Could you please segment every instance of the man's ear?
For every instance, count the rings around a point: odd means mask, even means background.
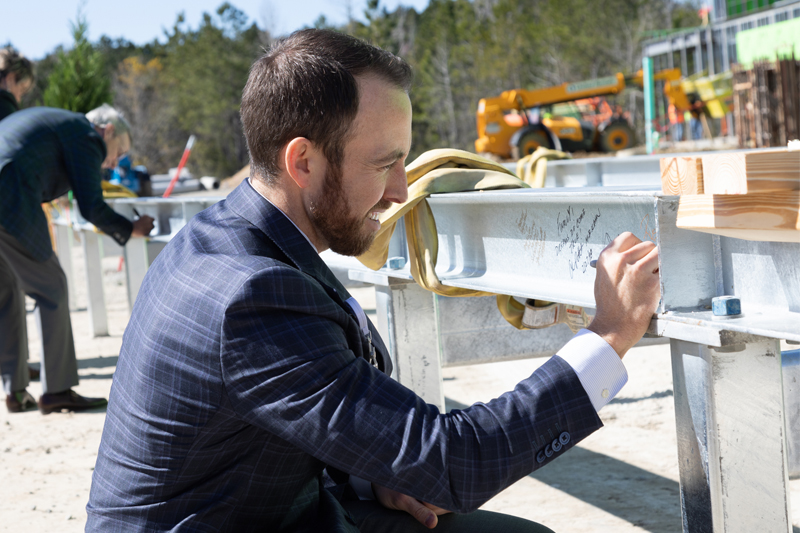
[[[284,150],[284,164],[286,171],[299,188],[304,189],[310,186],[320,176],[324,175],[325,161],[322,155],[309,139],[299,137],[291,140],[286,146]]]

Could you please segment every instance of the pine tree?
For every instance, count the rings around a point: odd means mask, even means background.
[[[43,96],[44,105],[84,113],[112,100],[111,89],[111,82],[106,73],[106,67],[102,54],[94,48],[88,39],[88,24],[81,8],[79,8],[76,20],[71,26],[74,43],[73,48],[66,52],[59,50],[56,66],[48,78],[48,83]]]

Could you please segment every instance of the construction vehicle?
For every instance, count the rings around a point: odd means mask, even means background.
[[[612,108],[604,97],[618,94],[631,85],[642,86],[642,71],[627,79],[622,73],[607,77],[535,90],[516,89],[504,92],[498,97],[481,99],[478,106],[477,117],[478,138],[475,143],[476,151],[506,158],[512,157],[516,159],[533,152],[539,146],[571,152],[584,151],[614,152],[634,145],[635,134],[628,120],[620,110]],[[680,85],[681,73],[679,69],[669,69],[657,73],[653,79],[665,81],[665,94],[678,108],[689,109],[689,102]]]

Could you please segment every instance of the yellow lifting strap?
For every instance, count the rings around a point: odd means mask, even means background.
[[[525,306],[511,296],[507,295],[497,295],[497,306],[499,311],[506,321],[518,329],[526,329],[522,322],[523,316],[524,316]]]
[[[409,260],[411,273],[416,282],[424,288],[444,296],[483,296],[489,293],[442,285],[435,272],[438,244],[437,233],[434,218],[426,200],[428,195],[438,193],[523,188],[528,186],[498,163],[465,151],[452,149],[435,149],[424,153],[406,167],[409,197],[405,203],[394,205],[380,216],[381,227],[370,249],[358,258],[367,267],[377,270],[385,265],[388,255],[388,245],[398,220],[404,215],[409,252]]]
[[[538,147],[535,151],[519,160],[516,167],[517,175],[532,188],[540,188],[544,187],[547,170],[547,161],[551,160],[570,159],[571,155],[562,151],[554,150],[543,147]]]
[[[426,199],[430,194],[530,187],[501,165],[471,153],[453,149],[437,149],[426,152],[406,167],[409,190],[408,200],[402,204],[396,204],[380,216],[381,227],[370,249],[358,258],[366,267],[377,270],[384,266],[388,257],[388,245],[398,220],[404,216],[409,253],[410,271],[415,281],[425,289],[444,296],[485,296],[491,293],[442,285],[435,272],[438,249],[438,241],[435,220]],[[505,319],[521,330],[524,306],[509,296],[499,295],[498,306]]]
[[[138,195],[123,185],[115,184],[102,180],[101,183],[101,190],[102,188],[104,198],[123,198],[138,197]]]

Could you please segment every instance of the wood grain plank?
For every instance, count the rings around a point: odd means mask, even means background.
[[[745,195],[683,195],[680,200],[676,223],[677,227],[749,240],[783,242],[800,242],[800,191],[781,191],[765,193],[752,193]]]
[[[787,151],[776,152],[759,152],[749,153],[745,156],[748,192],[755,192],[785,190],[800,190],[800,151]]]
[[[698,157],[666,157],[660,159],[661,180],[663,193],[669,195],[700,194],[704,193],[703,167],[702,159]]]
[[[709,194],[744,194],[788,190],[800,190],[800,151],[785,151],[712,154],[702,156],[704,177],[704,193]]]
[[[745,159],[745,153],[726,153],[724,154],[714,154],[702,156],[704,175],[704,194],[747,194],[747,179]]]

